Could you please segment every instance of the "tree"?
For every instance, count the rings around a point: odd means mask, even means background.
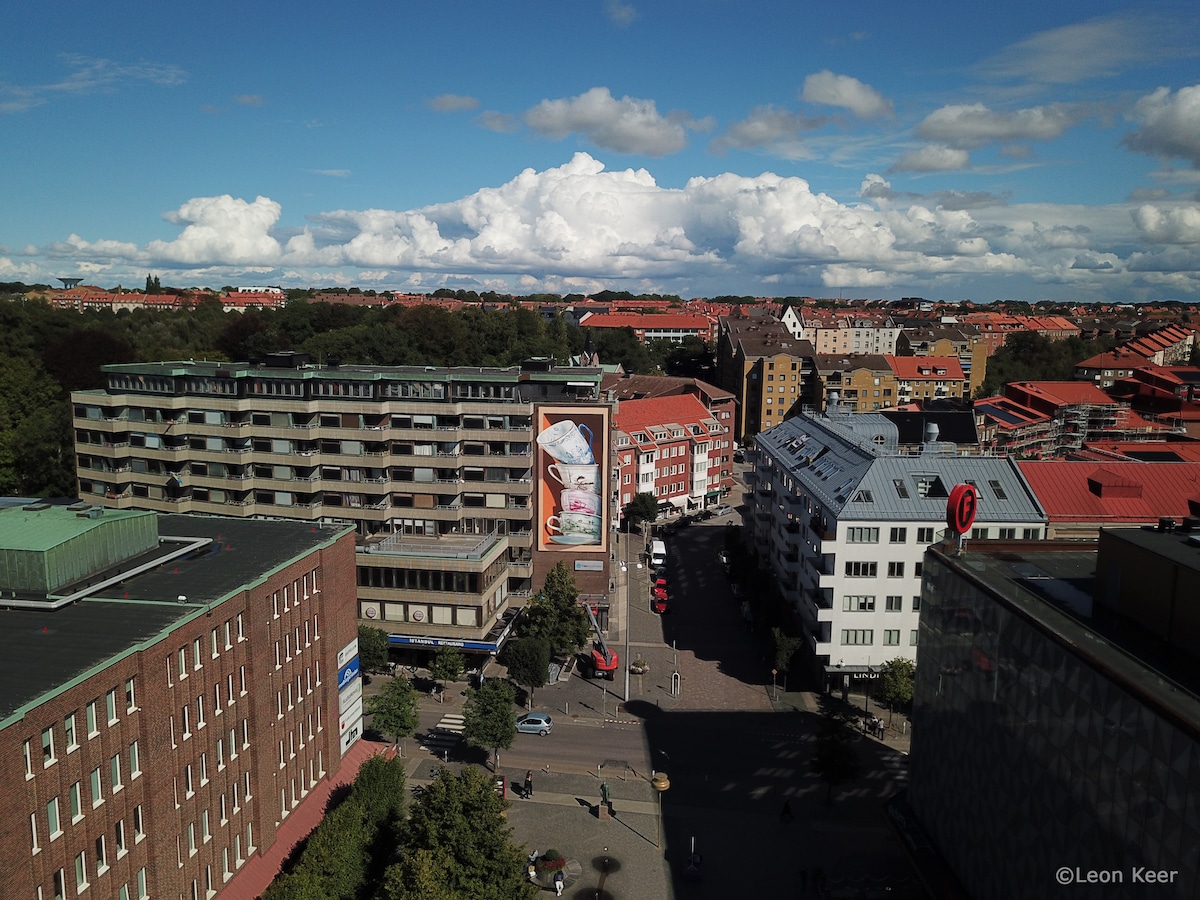
[[[531,601],[520,626],[522,636],[542,638],[548,642],[552,655],[572,655],[590,639],[590,627],[586,615],[578,603],[579,592],[573,575],[565,562],[559,561],[548,573],[542,589]]]
[[[430,673],[433,679],[443,681],[443,692],[448,681],[457,680],[463,673],[465,669],[465,660],[461,651],[454,647],[439,647],[435,653],[430,665]]]
[[[884,663],[880,669],[880,679],[876,695],[877,700],[887,705],[889,709],[889,724],[896,707],[904,706],[912,701],[914,691],[915,669],[915,661],[901,657],[897,657]]]
[[[525,876],[525,853],[512,839],[512,831],[503,818],[508,802],[497,793],[491,776],[471,766],[457,773],[442,767],[429,785],[415,788],[410,818],[403,830],[401,860],[386,873],[384,895],[389,900],[533,900],[538,890]],[[432,892],[424,892],[422,885],[432,885]]]
[[[778,627],[772,627],[772,634],[774,649],[774,668],[786,675],[789,671],[792,658],[795,654],[805,643],[803,637],[790,635]]]
[[[835,701],[825,693],[819,696],[821,722],[812,759],[813,769],[827,787],[826,803],[833,803],[833,789],[858,777],[861,769],[854,743],[859,739],[848,714],[835,705]]]
[[[75,495],[70,407],[61,390],[35,361],[20,357],[0,358],[0,495],[19,496],[71,496]]]
[[[364,625],[358,625],[358,646],[361,671],[368,672],[379,672],[387,669],[389,644],[387,633],[380,628]]]
[[[508,670],[509,677],[517,684],[529,689],[529,707],[532,708],[535,689],[545,685],[547,681],[551,654],[548,642],[541,637],[523,637],[507,642],[504,653],[504,663]]]
[[[514,712],[515,692],[511,684],[501,679],[489,678],[479,688],[470,691],[464,707],[464,738],[473,746],[493,750],[493,768],[498,768],[498,749],[510,749],[516,736],[516,729]]]
[[[410,682],[404,678],[392,678],[387,681],[379,693],[367,700],[367,712],[372,715],[372,725],[385,735],[390,735],[398,747],[403,738],[411,736],[419,725],[418,708],[416,693]]]
[[[652,522],[658,517],[658,501],[656,495],[650,492],[640,492],[635,494],[626,508],[625,515],[627,520],[635,523]]]

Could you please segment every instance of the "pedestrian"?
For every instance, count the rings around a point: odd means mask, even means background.
[[[525,777],[523,786],[524,790],[524,797],[529,800],[533,795],[533,785],[532,770],[528,770]]]
[[[565,879],[563,871],[559,869],[554,876],[554,885],[556,893],[556,896],[561,896],[565,885]]]
[[[792,807],[791,809],[790,798],[786,798],[780,814],[780,818],[781,822],[791,822],[793,818]]]

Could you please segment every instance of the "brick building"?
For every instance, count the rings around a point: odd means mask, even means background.
[[[124,900],[213,897],[235,882],[249,862],[270,854],[278,865],[277,832],[310,793],[332,778],[361,732],[361,683],[357,677],[357,630],[354,615],[354,542],[351,528],[107,510],[88,504],[60,507],[36,503],[0,509],[0,597],[7,625],[0,633],[0,786],[10,811],[0,819],[0,896],[11,898],[103,897]]]

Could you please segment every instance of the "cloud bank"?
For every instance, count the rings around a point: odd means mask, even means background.
[[[1200,204],[1182,200],[1098,208],[1014,205],[990,194],[943,191],[925,196],[895,191],[881,175],[869,175],[858,192],[862,202],[846,204],[814,191],[806,180],[767,172],[753,178],[730,174],[693,178],[680,188],[661,187],[646,169],[609,170],[590,154],[577,153],[567,164],[542,171],[527,169],[505,184],[480,190],[457,201],[407,211],[339,210],[313,215],[302,229],[281,227],[281,205],[263,196],[250,201],[227,196],[195,198],[164,217],[181,230],[173,240],[154,240],[142,247],[115,240],[88,241],[79,237],[20,253],[5,251],[6,269],[20,268],[23,255],[91,265],[98,274],[179,271],[184,283],[236,283],[238,273],[272,273],[279,282],[309,284],[335,278],[430,289],[453,281],[519,290],[585,290],[610,284],[696,296],[761,289],[768,285],[789,294],[830,287],[962,294],[963,286],[1013,276],[1098,297],[1108,290],[1200,294]],[[994,290],[1013,295],[1003,279]]]

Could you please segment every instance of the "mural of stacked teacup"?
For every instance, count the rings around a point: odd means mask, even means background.
[[[544,428],[537,437],[538,446],[553,460],[545,469],[545,487],[550,488],[548,502],[542,505],[542,525],[544,541],[562,545],[600,545],[603,533],[603,510],[600,489],[601,468],[593,452],[593,430],[586,425],[570,419],[563,419]]]

